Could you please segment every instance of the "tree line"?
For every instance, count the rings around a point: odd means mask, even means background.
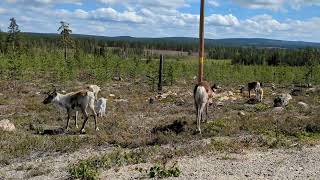
[[[107,50],[112,48],[112,52],[121,56],[145,56],[145,49],[151,49],[172,50],[189,52],[190,55],[197,52],[198,45],[192,41],[179,41],[177,38],[177,41],[167,40],[158,38],[150,39],[145,38],[145,41],[135,41],[134,38],[126,37],[118,39],[106,38],[97,36],[73,35],[70,26],[67,22],[60,22],[60,27],[57,29],[60,34],[53,34],[21,33],[15,18],[11,18],[10,23],[8,27],[8,31],[4,33],[0,31],[0,52],[6,54],[20,53],[27,52],[35,48],[40,49],[43,51],[50,51],[60,49],[62,48],[64,52],[64,59],[67,61],[68,48],[73,50],[75,52],[75,56],[81,52],[101,56],[106,56]],[[210,46],[206,49],[208,59],[232,59],[232,64],[255,65],[280,65],[299,66],[319,64],[320,58],[320,52],[319,48],[297,48],[293,49],[277,48],[238,47]]]

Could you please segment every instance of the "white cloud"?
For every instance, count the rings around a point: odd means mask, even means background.
[[[97,0],[98,2],[109,5],[119,4],[124,5],[130,8],[135,7],[151,7],[156,9],[159,8],[176,9],[182,7],[187,7],[190,5],[185,1],[187,0],[120,0],[122,1],[116,0]]]
[[[210,25],[219,26],[236,26],[240,25],[240,23],[237,17],[233,16],[232,14],[224,15],[217,14],[213,14],[205,18],[207,23]]]
[[[15,4],[21,6],[31,6],[35,7],[42,6],[50,6],[56,4],[71,4],[82,5],[82,0],[5,0],[7,3],[11,4]]]
[[[242,24],[243,27],[247,28],[247,30],[258,33],[265,34],[269,34],[275,31],[285,31],[289,29],[289,25],[286,23],[281,23],[273,18],[272,16],[264,14],[265,15],[261,15],[255,16],[249,19],[245,20]]]
[[[320,6],[320,0],[234,0],[236,3],[244,7],[252,9],[267,9],[277,11],[281,10],[285,10],[286,7],[290,7],[296,10],[298,10],[303,7],[306,6]]]
[[[3,8],[0,7],[0,14],[4,14],[8,12],[7,9]]]
[[[179,8],[188,6],[188,4],[194,5],[200,1],[196,0],[175,0],[171,1],[161,0],[150,1],[144,0],[95,0],[102,2],[97,9],[86,9],[87,6],[62,9],[56,5],[64,0],[30,0],[31,5],[24,5],[27,0],[5,0],[7,3],[0,2],[0,24],[3,29],[9,26],[9,17],[16,17],[18,23],[22,31],[51,32],[56,32],[61,20],[67,21],[73,30],[73,33],[82,34],[90,34],[112,36],[127,35],[131,36],[146,37],[181,36],[198,37],[198,31],[199,15],[195,13],[191,13],[183,9],[183,13]],[[320,17],[313,17],[302,19],[289,19],[281,18],[279,19],[267,14],[255,15],[246,18],[229,13],[209,14],[205,17],[206,29],[206,38],[254,37],[294,40],[316,41],[320,42]],[[289,2],[288,0],[234,0],[240,5],[248,8],[261,9],[280,10],[291,7],[294,3],[302,5],[302,1],[310,5],[316,5],[318,1],[306,0],[293,0]],[[85,2],[84,0],[67,0],[68,3]],[[42,6],[35,6],[35,3],[40,3]],[[215,0],[213,2],[224,2]],[[221,7],[226,4],[220,4]]]
[[[246,7],[252,9],[264,9],[277,10],[281,10],[284,4],[284,1],[286,0],[233,0],[237,3],[244,7]]]
[[[209,5],[215,7],[219,7],[220,5],[218,1],[216,0],[209,0],[208,3]]]
[[[290,3],[291,7],[293,7],[293,8],[298,10],[299,9],[304,6],[311,6],[315,5],[316,6],[320,6],[320,0],[291,0]]]

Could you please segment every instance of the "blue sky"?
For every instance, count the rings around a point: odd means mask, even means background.
[[[88,34],[106,36],[162,37],[170,37],[174,36],[185,37],[198,37],[199,5],[200,0],[0,0],[0,27],[2,31],[7,31],[10,17],[15,17],[22,31],[33,32],[56,33],[61,20],[69,22],[74,34]],[[206,5],[205,38],[268,38],[286,40],[292,40],[320,42],[320,0],[205,0]]]

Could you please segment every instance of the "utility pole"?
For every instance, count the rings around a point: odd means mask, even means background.
[[[204,60],[204,7],[205,1],[203,0],[201,0],[200,15],[200,19],[199,36],[199,67],[198,82],[202,82],[203,80],[203,76],[204,66],[203,68]]]

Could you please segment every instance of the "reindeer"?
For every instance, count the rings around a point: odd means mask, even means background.
[[[251,98],[251,90],[254,90],[257,95],[257,90],[261,88],[262,84],[260,82],[256,81],[257,82],[252,82],[248,83],[248,86],[249,98]]]
[[[70,116],[71,118],[71,112],[77,108],[80,108],[84,117],[84,122],[81,129],[80,133],[85,133],[85,125],[87,121],[89,116],[88,115],[87,109],[89,108],[94,116],[95,122],[95,130],[99,130],[97,126],[97,115],[95,111],[94,106],[95,96],[93,92],[85,90],[63,94],[58,93],[55,89],[52,93],[48,92],[46,97],[43,102],[45,104],[53,103],[67,110],[68,118],[67,116],[67,121],[66,130],[68,130],[69,126]],[[77,114],[76,112],[75,124],[76,128],[78,128],[77,123]]]
[[[212,99],[213,95],[213,91],[210,87],[209,83],[205,81],[202,81],[195,86],[194,91],[194,96],[195,104],[197,115],[196,122],[197,120],[197,129],[201,135],[201,131],[200,124],[204,119],[204,113],[206,113],[206,121],[208,117],[208,106],[211,106],[213,103]]]
[[[257,89],[256,94],[256,99],[259,101],[257,102],[262,102],[264,93],[262,88],[260,87],[261,88]]]
[[[98,114],[99,117],[101,117],[105,116],[107,104],[107,99],[105,98],[99,98],[96,103],[96,107]]]

